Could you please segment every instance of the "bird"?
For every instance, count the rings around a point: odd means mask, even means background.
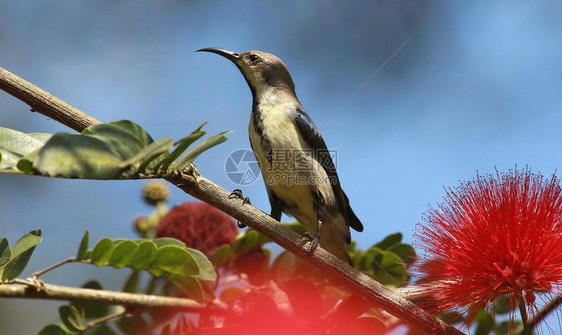
[[[248,51],[239,53],[219,48],[203,48],[196,51],[218,54],[234,63],[245,79],[252,93],[252,106],[249,127],[249,137],[251,146],[261,171],[271,207],[271,217],[280,222],[282,212],[293,217],[307,229],[305,236],[312,240],[308,250],[314,250],[318,245],[343,261],[353,266],[346,247],[351,241],[350,227],[359,232],[363,231],[363,225],[351,208],[348,198],[342,189],[332,156],[333,151],[329,151],[320,131],[300,103],[295,92],[295,85],[288,69],[281,59],[272,54],[261,51]]]

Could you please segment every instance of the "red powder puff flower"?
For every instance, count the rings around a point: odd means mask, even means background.
[[[501,175],[482,177],[478,176],[475,181],[465,183],[447,193],[446,202],[437,208],[430,207],[421,224],[416,228],[417,247],[424,251],[419,264],[413,267],[416,276],[423,282],[438,284],[429,287],[427,293],[437,299],[434,303],[435,312],[460,311],[470,311],[466,322],[470,324],[478,310],[490,307],[496,297],[505,297],[513,309],[517,306],[536,310],[535,293],[561,295],[557,285],[562,284],[562,194],[558,179],[554,176],[549,180],[545,180],[542,175],[532,174],[528,169],[522,172],[516,170]]]
[[[170,237],[175,238],[185,243],[187,247],[198,249],[209,257],[219,246],[233,242],[238,234],[238,229],[235,220],[209,204],[202,202],[189,202],[177,206],[170,210],[158,223],[155,229],[156,233],[156,237]]]

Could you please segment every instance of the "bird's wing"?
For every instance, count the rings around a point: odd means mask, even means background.
[[[341,213],[346,219],[347,225],[360,232],[363,231],[363,225],[354,213],[349,204],[349,200],[345,194],[342,188],[333,162],[324,140],[318,129],[308,114],[301,109],[297,107],[295,116],[295,120],[300,132],[310,147],[315,151],[314,153],[322,166],[325,170],[332,184],[332,188],[339,205]]]

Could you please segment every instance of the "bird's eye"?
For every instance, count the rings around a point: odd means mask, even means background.
[[[260,57],[255,54],[253,54],[249,56],[250,63],[251,62],[256,62],[259,58]]]

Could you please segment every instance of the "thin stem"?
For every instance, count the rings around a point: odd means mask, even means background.
[[[562,302],[562,296],[555,296],[552,300],[534,315],[528,322],[529,326],[534,328],[551,312],[555,309],[559,307]],[[519,326],[514,334],[520,335],[524,335],[525,330],[524,330],[523,326]]]
[[[69,258],[58,263],[52,265],[42,270],[36,272],[32,274],[32,278],[36,279],[40,276],[59,267],[68,263],[75,262],[77,261],[75,257],[69,257]]]
[[[95,326],[99,324],[113,321],[118,319],[126,315],[127,313],[126,309],[125,311],[118,312],[111,314],[107,315],[92,321],[85,325],[84,330],[86,330]]]
[[[520,298],[519,306],[523,327],[523,334],[528,335],[532,335],[532,328],[529,324],[528,316],[527,314],[525,301],[524,297]]]

